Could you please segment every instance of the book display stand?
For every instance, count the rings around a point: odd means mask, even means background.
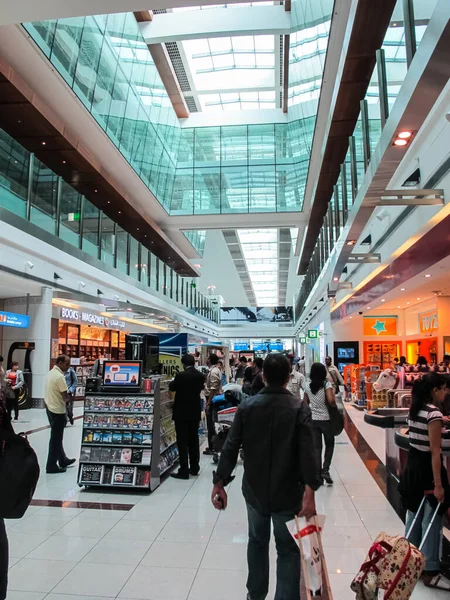
[[[87,393],[84,402],[84,415],[78,477],[78,486],[102,486],[120,488],[134,488],[152,491],[159,486],[161,476],[175,465],[178,460],[175,429],[172,419],[173,401],[170,396],[167,383],[159,378],[153,380],[153,393],[139,393],[123,391]]]

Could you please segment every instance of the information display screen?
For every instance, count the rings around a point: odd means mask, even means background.
[[[140,386],[141,378],[141,361],[104,361],[103,366],[103,386],[108,386],[133,387]]]

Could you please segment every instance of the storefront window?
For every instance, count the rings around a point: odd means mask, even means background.
[[[26,217],[26,202],[28,185],[29,153],[25,149],[2,130],[0,130],[0,206],[5,208],[24,218]]]
[[[117,267],[121,272],[126,273],[128,272],[127,256],[128,240],[128,233],[124,231],[121,227],[117,226]]]
[[[57,199],[58,177],[49,169],[35,157],[33,168],[31,190],[31,222],[52,234],[56,234],[56,209]]]
[[[129,274],[134,278],[138,280],[139,278],[140,265],[139,262],[139,250],[138,252],[139,245],[137,241],[130,235],[130,265]]]
[[[157,289],[157,259],[155,255],[151,254],[150,255],[150,287],[155,290]]]
[[[114,266],[115,242],[115,224],[110,218],[103,214],[102,221],[101,246],[101,260],[107,264]]]
[[[83,225],[82,238],[83,236],[82,247],[83,251],[91,255],[96,257],[98,256],[99,236],[98,234],[99,230],[99,209],[92,204],[84,197],[83,212]]]
[[[63,180],[61,181],[60,196],[60,230],[59,237],[63,240],[79,248],[80,238],[81,203],[81,195],[73,188]]]

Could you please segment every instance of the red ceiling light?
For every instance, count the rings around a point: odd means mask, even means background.
[[[410,131],[403,131],[398,133],[398,138],[403,139],[408,139],[412,136],[412,132]]]
[[[407,140],[398,138],[394,141],[394,145],[398,147],[403,147],[407,145]]]

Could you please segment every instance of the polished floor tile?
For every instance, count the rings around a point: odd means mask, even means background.
[[[76,589],[78,596],[98,596],[115,597],[120,591],[132,574],[134,567],[128,565],[88,563],[81,562],[77,564],[69,574],[59,583],[54,590],[55,593],[66,594],[70,594]],[[117,552],[120,553],[120,546],[118,545]]]
[[[215,569],[200,569],[188,597],[189,600],[210,600],[212,596],[216,600],[221,600],[240,599],[246,597],[246,588],[247,572],[242,570],[230,571]]]
[[[50,537],[29,554],[28,558],[36,559],[55,560],[74,561],[78,562],[97,544],[99,540],[95,538],[79,537],[74,537],[60,536],[56,534]]]
[[[45,500],[96,502],[133,505],[130,510],[106,510],[37,506],[31,506],[22,520],[7,520],[11,559],[9,600],[212,600],[237,600],[246,598],[247,565],[246,560],[247,526],[246,504],[241,491],[243,468],[239,463],[235,480],[229,488],[229,506],[226,512],[215,511],[210,500],[213,465],[208,457],[202,456],[202,471],[198,478],[182,481],[167,479],[151,494],[130,493],[125,490],[80,489],[76,482],[76,468],[61,475],[42,474],[36,497]],[[323,540],[335,600],[354,600],[349,585],[364,559],[374,537],[382,530],[392,533],[402,533],[403,526],[344,433],[338,438],[331,471],[335,485],[321,487],[316,494],[317,511],[327,516]],[[64,443],[70,456],[78,456],[81,437],[81,423],[66,429]],[[48,444],[48,430],[31,434],[30,439],[41,461],[44,465]],[[272,538],[270,547],[271,575],[268,599],[273,598],[275,587],[276,552]],[[411,600],[439,600],[439,596],[419,584]],[[32,409],[29,418],[37,426],[45,422],[45,412]]]
[[[186,598],[192,585],[197,572],[195,569],[173,568],[142,566],[137,568],[121,592],[118,598],[126,598],[140,600],[178,600]]]
[[[94,548],[85,555],[82,562],[92,563],[117,564],[136,566],[139,564],[151,546],[152,542],[144,541],[121,539],[123,540],[104,538],[96,544]]]
[[[182,543],[155,541],[142,560],[141,565],[145,566],[183,568],[197,569],[199,567],[206,550],[207,545],[200,543]]]
[[[9,589],[14,591],[29,592],[49,592],[76,566],[76,562],[44,560],[39,560],[24,558],[11,568],[9,575]]]

